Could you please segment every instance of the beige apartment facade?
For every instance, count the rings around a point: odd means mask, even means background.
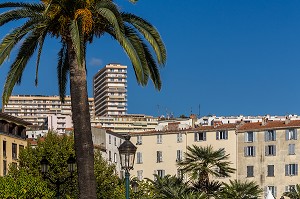
[[[70,121],[64,118],[72,115],[71,106],[71,100],[70,96],[65,96],[65,102],[61,103],[59,96],[30,95],[14,95],[9,98],[8,103],[3,106],[3,112],[13,116],[22,118],[26,121],[39,126],[45,125],[49,125],[49,129],[51,129],[51,119],[49,119],[50,116],[56,115],[58,120],[56,124],[60,129],[68,128]],[[95,113],[94,108],[94,98],[88,98],[90,114],[93,119]]]
[[[245,180],[254,181],[258,183],[260,187],[264,189],[264,195],[270,189],[274,197],[280,198],[284,192],[288,191],[300,182],[300,174],[298,173],[300,158],[300,149],[299,138],[300,120],[293,120],[287,119],[284,121],[270,121],[264,120],[261,122],[250,123],[242,125],[237,130],[238,152],[237,156],[238,172],[237,176],[239,180]]]
[[[19,118],[14,117],[6,114],[4,113],[0,113],[0,168],[0,176],[4,176],[7,174],[9,165],[12,164],[16,166],[18,164],[17,160],[20,152],[25,147],[27,147],[26,134],[26,126],[30,125],[31,124]]]
[[[158,124],[158,118],[141,114],[128,114],[124,115],[120,115],[112,117],[96,117],[91,119],[91,124],[92,126],[101,127],[114,132],[122,134],[126,134],[129,132],[133,132],[150,131],[155,130]]]
[[[224,148],[226,154],[230,154],[229,160],[232,164],[231,167],[236,168],[236,132],[235,134],[236,124],[224,124],[226,125],[214,126],[204,126],[193,129],[176,129],[176,127],[169,131],[157,131],[147,132],[131,133],[131,141],[137,146],[137,150],[134,168],[131,172],[131,175],[135,176],[140,180],[144,178],[154,179],[153,173],[163,177],[168,174],[180,176],[181,174],[177,164],[180,161],[184,158],[184,153],[187,152],[187,146],[195,145],[204,147],[210,145],[216,150]],[[229,178],[217,178],[221,181],[228,182]],[[235,172],[230,178],[236,178]]]

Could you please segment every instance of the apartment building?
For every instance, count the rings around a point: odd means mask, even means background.
[[[125,140],[123,136],[117,133],[97,127],[92,127],[92,136],[94,147],[95,149],[99,149],[103,158],[107,160],[109,164],[114,164],[116,168],[116,174],[123,178],[124,173],[121,170],[120,158],[118,148],[124,141]]]
[[[239,180],[246,180],[256,181],[265,191],[265,195],[267,189],[271,190],[273,197],[280,198],[285,191],[288,191],[293,188],[300,182],[300,174],[298,174],[298,170],[300,158],[300,145],[298,140],[300,139],[298,134],[300,127],[300,120],[292,120],[288,118],[284,121],[269,121],[265,119],[261,122],[242,124],[237,130],[237,135],[238,149],[237,158],[238,172],[237,176]]]
[[[8,169],[8,165],[11,164],[17,166],[17,161],[20,151],[26,147],[27,147],[26,134],[26,126],[31,125],[31,123],[25,121],[19,118],[8,115],[4,113],[0,113],[0,168],[0,176],[5,176],[7,173]]]
[[[3,107],[3,112],[13,116],[19,117],[35,125],[40,126],[45,126],[45,129],[52,129],[64,132],[64,129],[67,128],[72,127],[71,114],[72,116],[71,107],[71,98],[67,95],[64,103],[61,103],[59,96],[54,96],[32,95],[14,95],[9,98],[8,104]],[[94,102],[93,98],[88,98],[89,103],[90,113],[91,117],[94,117]]]
[[[91,125],[101,127],[114,132],[122,134],[128,134],[129,132],[133,132],[150,131],[155,130],[158,124],[158,118],[154,118],[153,116],[149,116],[141,114],[128,114],[124,115],[119,115],[112,117],[96,117],[91,119]]]
[[[181,175],[176,165],[184,156],[187,146],[197,145],[198,146],[206,146],[210,145],[215,149],[224,148],[226,154],[230,154],[231,167],[235,168],[236,172],[229,178],[216,179],[225,182],[231,179],[254,181],[264,190],[265,195],[269,189],[275,197],[280,198],[284,192],[291,190],[300,180],[300,174],[298,174],[298,170],[300,158],[300,144],[298,143],[299,137],[298,133],[300,129],[300,121],[292,117],[288,117],[271,120],[266,117],[259,122],[247,122],[243,121],[236,123],[222,124],[218,122],[214,123],[214,126],[208,125],[195,128],[184,129],[180,128],[180,123],[169,123],[168,130],[145,132],[133,132],[131,140],[137,147],[136,158],[134,168],[131,172],[131,175],[136,176],[140,179],[147,178],[154,179],[153,174],[157,174],[163,176],[167,174],[174,175]]]
[[[112,116],[123,115],[127,113],[127,67],[119,64],[108,64],[103,68],[96,73],[93,79],[93,90],[95,102],[95,112],[96,116]]]
[[[173,127],[169,126],[169,128],[174,130],[162,131],[140,132],[135,132],[131,133],[131,141],[137,146],[137,150],[134,168],[131,172],[131,175],[135,176],[139,179],[147,178],[152,179],[154,178],[153,174],[158,174],[159,176],[163,176],[167,174],[180,176],[181,174],[176,164],[184,158],[184,153],[187,152],[187,146],[197,145],[198,146],[206,146],[211,145],[215,150],[222,148],[224,149],[226,154],[230,154],[230,159],[228,160],[232,163],[231,167],[236,168],[236,136],[235,132],[236,128],[236,124],[227,124],[216,126],[202,126],[197,128],[183,129],[179,128],[179,123],[173,123]],[[228,182],[229,178],[217,178],[221,181]],[[232,174],[232,178],[236,178],[236,174]]]

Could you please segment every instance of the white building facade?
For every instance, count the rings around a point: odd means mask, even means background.
[[[119,64],[108,64],[102,69],[97,72],[93,79],[93,90],[95,102],[95,112],[96,116],[112,116],[123,115],[127,113],[127,67]]]

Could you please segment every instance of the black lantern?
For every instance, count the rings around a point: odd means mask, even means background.
[[[72,173],[75,171],[76,167],[76,159],[72,156],[74,155],[70,155],[70,156],[67,161],[68,166],[68,170],[71,174]]]
[[[43,156],[41,161],[40,162],[41,166],[41,170],[42,174],[44,174],[48,172],[49,166],[49,161],[45,158],[47,157]]]
[[[125,137],[125,141],[120,145],[118,149],[119,151],[120,158],[121,164],[121,168],[128,172],[129,170],[133,169],[135,155],[137,148],[130,140],[130,136],[128,135],[126,136]]]
[[[129,199],[129,177],[130,175],[129,170],[133,169],[135,155],[137,148],[130,140],[130,136],[128,135],[126,136],[125,137],[125,141],[118,147],[120,158],[121,164],[121,168],[125,170],[125,179],[126,195],[126,199]]]

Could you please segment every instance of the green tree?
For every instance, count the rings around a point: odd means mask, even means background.
[[[47,186],[47,183],[42,180],[41,177],[30,174],[24,169],[19,169],[18,172],[14,172],[7,175],[8,176],[0,177],[0,198],[4,199],[8,199],[8,198],[12,199],[16,198],[29,199],[44,199],[53,198],[55,193],[55,192],[51,191]]]
[[[208,187],[212,184],[216,185],[210,181],[210,176],[217,177],[228,177],[236,170],[230,166],[231,162],[227,161],[229,157],[229,154],[226,155],[224,149],[214,150],[212,146],[207,146],[205,147],[193,145],[192,147],[188,146],[183,161],[179,162],[178,165],[182,172],[189,174],[191,181],[196,185],[202,189],[205,193],[209,193],[210,187]]]
[[[21,151],[19,155],[19,166],[17,170],[12,167],[9,171],[9,174],[13,176],[18,176],[20,170],[25,172],[42,180],[40,162],[44,155],[49,161],[50,168],[49,169],[49,177],[53,179],[59,178],[62,180],[70,175],[67,169],[67,160],[69,156],[74,154],[74,140],[73,136],[59,135],[50,131],[45,138],[40,138],[37,143],[37,146],[33,147],[30,146]],[[107,198],[122,199],[125,194],[125,188],[124,184],[115,173],[115,165],[109,165],[101,156],[100,152],[96,151],[95,153],[94,172],[96,177],[97,189],[97,199],[103,199]],[[78,191],[76,173],[75,171],[75,178],[71,180],[71,179],[61,186],[61,198],[78,198]],[[45,180],[47,187],[52,190],[57,189],[49,180]]]
[[[221,191],[218,198],[221,199],[226,198],[230,198],[249,199],[255,199],[260,198],[260,197],[262,193],[262,189],[260,189],[258,185],[254,182],[250,182],[246,181],[242,182],[237,180],[229,180],[231,181],[227,184],[228,183],[224,183],[224,186]]]
[[[95,157],[95,173],[97,185],[97,198],[100,199],[105,199],[109,198],[118,199],[124,199],[125,191],[125,185],[121,179],[115,174],[115,166],[113,165],[109,165],[107,161],[104,160],[101,156],[99,152],[96,152]]]
[[[106,33],[119,42],[125,51],[132,63],[138,83],[144,86],[148,83],[149,78],[153,81],[155,88],[161,89],[161,81],[158,66],[163,66],[166,61],[166,50],[158,32],[150,23],[135,15],[127,13],[121,12],[114,2],[110,0],[41,0],[41,3],[7,2],[0,4],[0,8],[4,8],[7,10],[0,15],[0,27],[7,23],[22,19],[23,24],[15,28],[8,34],[3,39],[0,46],[0,66],[5,61],[21,40],[23,41],[18,49],[16,57],[12,63],[6,79],[3,91],[3,103],[6,104],[10,96],[15,85],[21,83],[23,72],[29,60],[37,50],[36,78],[38,71],[40,58],[46,36],[50,36],[58,38],[61,43],[61,48],[58,53],[58,64],[57,68],[58,74],[59,90],[62,102],[65,95],[67,79],[70,78],[70,89],[72,108],[72,117],[74,126],[75,142],[75,149],[77,158],[80,198],[96,199],[96,180],[94,174],[94,162],[93,147],[91,131],[86,76],[86,50],[88,43],[92,42],[94,38],[99,38]],[[39,83],[37,77],[35,83]],[[131,0],[133,3],[137,0]]]
[[[297,184],[294,189],[292,189],[288,192],[284,192],[283,195],[289,197],[291,199],[300,199],[300,184]]]
[[[175,176],[167,175],[163,177],[161,177],[155,174],[155,176],[156,180],[152,181],[154,180],[146,179],[152,183],[154,191],[154,195],[153,198],[163,199],[167,199],[172,198],[176,199],[197,198],[202,199],[206,198],[206,194],[199,192],[195,192],[191,189],[190,188],[187,183],[183,182],[183,179],[179,178]]]
[[[39,176],[41,179],[41,171],[40,162],[43,156],[45,156],[49,162],[50,167],[48,172],[48,176],[53,180],[58,179],[62,180],[68,177],[70,174],[68,170],[67,160],[71,154],[74,156],[74,141],[73,136],[62,135],[62,136],[50,131],[45,138],[40,138],[37,143],[37,147],[27,147],[20,152],[18,162],[19,160],[19,168],[35,176]],[[75,172],[73,179],[69,179],[66,183],[61,185],[60,190],[62,198],[66,198],[70,197],[75,198],[78,194],[77,181]],[[51,190],[55,190],[56,186],[51,183],[48,179],[45,179],[48,185]],[[8,172],[17,174],[19,170],[11,170]]]

